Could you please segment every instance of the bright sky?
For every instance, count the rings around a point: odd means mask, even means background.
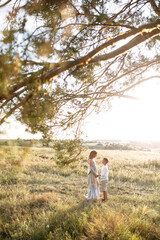
[[[129,94],[136,97],[140,98],[141,100],[122,99],[117,99],[113,102],[112,107],[108,112],[102,113],[89,120],[85,127],[88,134],[88,139],[101,139],[124,140],[136,140],[145,141],[149,140],[154,141],[160,141],[160,110],[159,106],[160,100],[160,79],[154,79],[142,84],[134,90],[130,91]]]
[[[84,133],[83,138],[91,140],[95,139],[126,140],[136,140],[145,141],[149,140],[154,141],[160,141],[160,110],[159,106],[160,100],[160,79],[153,79],[149,81],[142,84],[135,89],[129,92],[130,95],[140,98],[142,100],[135,100],[120,98],[122,99],[115,99],[112,104],[112,108],[108,112],[104,112],[97,115],[93,115],[89,117],[85,122],[84,127]],[[39,134],[33,135],[25,132],[25,126],[15,121],[16,120],[11,116],[9,124],[4,124],[0,128],[0,132],[5,132],[2,134],[0,133],[0,139],[34,138],[39,138],[42,136]],[[2,16],[2,10],[1,13]]]
[[[112,104],[112,108],[108,112],[104,112],[97,115],[93,115],[89,117],[85,122],[84,129],[84,134],[83,138],[91,140],[97,139],[118,140],[158,141],[160,141],[160,110],[159,106],[160,100],[160,79],[153,79],[149,81],[142,84],[135,89],[129,92],[130,95],[140,98],[142,100],[135,100],[120,98],[122,99],[115,99]],[[10,124],[5,124],[1,127],[1,131],[5,131],[5,134],[1,134],[0,138],[14,139],[21,138],[39,138],[41,134],[32,135],[24,131],[26,127],[17,122],[12,118]]]

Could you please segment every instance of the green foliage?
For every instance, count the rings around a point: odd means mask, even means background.
[[[0,124],[6,121],[8,117],[14,114],[19,121],[26,124],[28,130],[34,133],[41,132],[48,145],[47,139],[50,134],[52,129],[61,127],[63,131],[74,125],[76,127],[89,113],[93,111],[97,112],[103,109],[103,106],[109,106],[109,102],[115,96],[121,96],[129,89],[138,84],[146,77],[146,71],[154,67],[159,73],[159,57],[156,50],[159,49],[159,43],[157,35],[159,30],[159,17],[156,12],[152,1],[126,1],[116,0],[112,1],[102,0],[83,1],[67,0],[45,0],[33,1],[29,0],[25,2],[21,1],[17,4],[10,4],[10,1],[6,1],[5,4],[0,4],[0,8],[4,11],[5,18],[1,20],[5,23],[1,28],[0,43]],[[120,46],[123,46],[123,52],[116,51]],[[156,1],[157,9],[159,8],[158,1]],[[141,41],[136,40],[139,35]],[[137,50],[133,49],[134,43]],[[133,40],[130,45],[131,36]],[[137,46],[141,42],[140,48]],[[127,46],[131,46],[130,50]],[[150,35],[154,32],[153,36]]]
[[[55,152],[55,157],[56,163],[60,166],[66,166],[72,163],[73,163],[74,166],[74,163],[80,162],[83,159],[82,152],[84,150],[82,146],[82,144],[80,140],[75,139],[73,140],[55,140],[53,148],[54,148]]]
[[[38,95],[32,98],[25,106],[25,108],[22,108],[21,111],[21,115],[17,114],[17,119],[21,121],[23,123],[27,125],[29,130],[33,132],[31,133],[35,133],[38,131],[42,132],[45,136],[47,131],[48,133],[50,128],[51,129],[52,128],[48,125],[51,123],[52,117],[53,119],[58,108],[58,105],[54,104],[53,105],[53,100],[52,98],[46,90],[42,90],[40,91],[39,91]],[[45,124],[48,119],[48,123],[47,125]]]

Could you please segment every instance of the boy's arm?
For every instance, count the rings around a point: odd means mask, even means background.
[[[107,174],[107,170],[108,169],[104,168],[103,169],[101,172],[101,178],[105,178]]]

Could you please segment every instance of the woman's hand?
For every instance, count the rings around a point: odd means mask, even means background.
[[[95,176],[96,178],[100,176],[102,175],[98,174]]]

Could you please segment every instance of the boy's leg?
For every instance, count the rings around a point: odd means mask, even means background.
[[[107,193],[107,191],[103,191],[103,199],[104,201],[108,200]]]
[[[105,193],[105,200],[108,200],[108,195],[106,190]]]
[[[103,191],[103,200],[105,200],[105,191]]]
[[[106,200],[106,191],[104,191],[104,200]]]

